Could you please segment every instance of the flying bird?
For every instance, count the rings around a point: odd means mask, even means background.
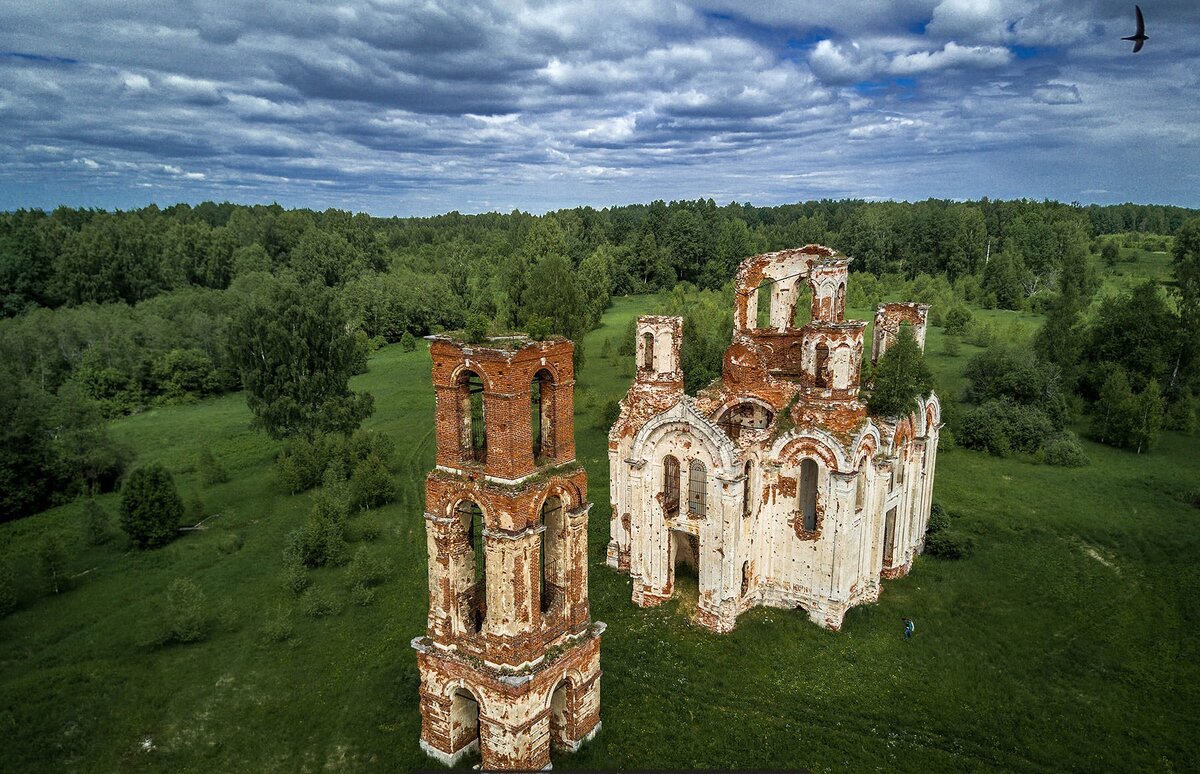
[[[1145,32],[1145,25],[1143,15],[1140,6],[1135,5],[1137,30],[1135,35],[1121,38],[1122,40],[1133,41],[1135,44],[1132,53],[1137,53],[1142,49],[1144,42],[1149,39]]]

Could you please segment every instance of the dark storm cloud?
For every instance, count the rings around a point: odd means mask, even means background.
[[[897,2],[737,2],[733,0],[482,3],[378,0],[347,5],[275,0],[240,3],[51,0],[37,4],[0,2],[7,23],[0,33],[0,207],[75,204],[118,206],[216,197],[404,213],[550,207],[700,196],[767,203],[819,196],[920,197],[1010,196],[1165,201],[1200,205],[1189,170],[1200,163],[1199,14],[1190,1],[1170,0],[1146,8],[1150,43],[1135,58],[1118,38],[1131,33],[1132,7],[1124,1],[904,0]],[[56,200],[26,201],[28,190],[55,191]],[[1143,171],[1114,180],[1111,169],[1138,170]]]

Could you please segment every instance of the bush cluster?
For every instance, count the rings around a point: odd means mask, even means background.
[[[932,504],[925,537],[925,553],[931,556],[946,559],[961,559],[970,556],[974,549],[974,542],[972,538],[953,529],[951,514],[937,501]]]
[[[1064,432],[1049,439],[1044,446],[1042,453],[1044,462],[1051,465],[1066,467],[1080,467],[1089,465],[1091,461],[1084,451],[1079,441],[1072,432]]]
[[[184,505],[176,488],[173,476],[161,463],[153,463],[132,471],[121,488],[121,526],[137,547],[144,549],[163,545],[171,541],[177,535],[177,528],[184,514]]]

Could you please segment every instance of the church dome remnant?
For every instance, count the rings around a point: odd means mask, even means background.
[[[941,408],[936,395],[915,399],[910,415],[886,418],[870,417],[858,397],[866,321],[844,319],[849,258],[817,244],[801,248],[757,255],[743,261],[736,274],[733,339],[724,356],[722,376],[693,398],[685,395],[679,354],[684,332],[680,317],[644,316],[637,320],[635,379],[621,403],[621,412],[609,435],[611,522],[607,564],[632,575],[634,603],[648,608],[672,598],[678,567],[693,567],[698,577],[697,623],[719,633],[733,630],[738,614],[756,605],[804,609],[817,624],[838,630],[849,607],[878,599],[881,579],[905,575],[922,546],[930,508]],[[920,304],[881,304],[876,311],[872,357],[879,357],[905,322],[923,348],[928,307]]]

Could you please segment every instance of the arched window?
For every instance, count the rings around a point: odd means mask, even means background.
[[[802,328],[812,320],[812,290],[809,284],[803,277],[796,282],[796,298],[792,316],[791,327],[797,329]]]
[[[806,457],[800,464],[800,480],[798,490],[799,504],[803,520],[804,529],[809,532],[815,532],[816,528],[817,483],[818,469],[816,462]]]
[[[846,284],[843,282],[838,285],[835,297],[835,319],[840,321],[844,319],[846,296]]]
[[[462,750],[473,742],[479,739],[479,705],[474,695],[464,687],[459,687],[452,695],[449,717],[450,727],[450,740],[451,749],[455,751]]]
[[[758,430],[765,429],[773,419],[773,415],[769,409],[752,402],[747,401],[732,406],[721,415],[718,424],[732,440],[737,440],[743,430]]]
[[[689,517],[696,518],[704,518],[706,514],[706,499],[707,481],[706,468],[704,464],[698,460],[693,460],[690,465],[689,472],[688,499],[688,507]]]
[[[815,386],[824,388],[829,386],[828,372],[829,348],[825,342],[819,342],[815,348],[814,367]]]
[[[867,478],[867,467],[870,463],[864,459],[860,464],[860,469],[856,479],[855,509],[858,511],[864,508],[866,498]]]
[[[642,365],[645,370],[651,371],[655,370],[654,335],[649,332],[643,333],[643,361]]]
[[[668,454],[663,461],[663,508],[667,518],[678,518],[680,509],[680,481],[681,473],[678,459]]]
[[[470,551],[469,567],[472,573],[470,592],[465,596],[466,604],[463,617],[468,631],[481,632],[486,615],[486,560],[484,534],[484,520],[479,506],[471,500],[462,500],[456,509],[460,524],[465,534]]]
[[[535,464],[540,465],[555,456],[554,429],[555,392],[552,374],[542,368],[534,377],[531,384],[531,409],[532,451]]]
[[[464,461],[486,462],[487,447],[483,381],[479,375],[471,371],[464,371],[460,376],[458,382],[459,393],[462,448]]]
[[[543,527],[540,543],[541,588],[540,592],[541,610],[545,614],[565,601],[565,543],[566,533],[562,502],[558,495],[547,498],[542,507],[540,520]]]
[[[753,465],[752,461],[747,461],[744,468],[743,495],[743,517],[747,518],[751,516],[753,504],[752,483]]]
[[[774,280],[763,280],[756,292],[755,328],[767,328],[771,327],[772,293],[774,286]]]

